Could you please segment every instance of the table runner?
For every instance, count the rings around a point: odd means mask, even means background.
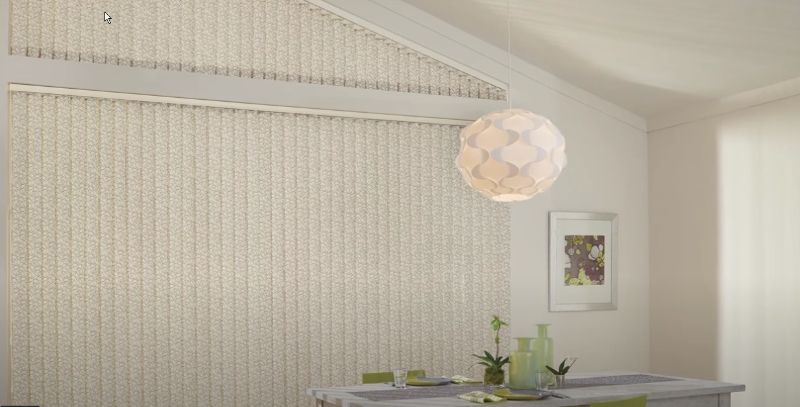
[[[642,384],[681,380],[679,379],[653,375],[637,374],[630,375],[602,376],[596,377],[567,379],[567,383],[558,389],[567,389],[587,387],[619,385]]]
[[[382,401],[403,400],[448,397],[454,397],[461,394],[473,391],[486,391],[486,387],[482,385],[453,385],[422,387],[410,387],[406,389],[398,389],[356,392],[351,392],[352,395],[373,401]],[[554,391],[587,387],[641,384],[681,380],[667,377],[639,374],[631,375],[603,376],[595,377],[568,379],[567,384]],[[514,390],[515,393],[538,394],[537,390]]]

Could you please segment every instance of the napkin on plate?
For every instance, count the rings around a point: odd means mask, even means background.
[[[451,377],[451,379],[450,379],[452,383],[460,384],[471,383],[482,383],[482,380],[470,378],[465,376],[457,375]]]
[[[506,399],[494,395],[479,391],[474,391],[468,393],[457,395],[458,398],[476,403],[484,404],[485,403],[491,403],[503,401]]]

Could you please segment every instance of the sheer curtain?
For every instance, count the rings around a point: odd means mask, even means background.
[[[800,117],[797,113],[800,108],[800,97],[750,109],[723,121],[718,130],[720,170],[720,340],[719,371],[721,379],[747,384],[747,392],[734,395],[734,404],[745,406],[794,406],[800,398],[800,345],[800,223]]]

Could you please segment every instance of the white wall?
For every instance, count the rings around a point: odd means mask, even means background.
[[[553,324],[551,330],[556,342],[556,358],[569,355],[580,357],[575,371],[592,371],[616,369],[649,370],[648,231],[647,182],[647,142],[642,119],[516,58],[513,58],[512,97],[515,106],[527,108],[550,118],[561,130],[567,139],[568,166],[551,190],[524,203],[512,204],[511,259],[511,336],[535,336],[535,323],[548,322]],[[619,214],[619,310],[613,311],[548,313],[548,211],[578,211],[611,212]],[[453,59],[501,79],[506,79],[505,52],[398,1],[328,0],[333,4],[366,20],[382,26]]]
[[[553,98],[546,102],[531,83],[516,86],[530,91],[517,91],[519,103],[549,116],[567,137],[568,166],[551,190],[529,201],[515,205],[512,209],[512,303],[512,336],[534,336],[533,324],[541,322],[553,323],[552,334],[556,341],[556,359],[568,356],[580,357],[575,371],[628,370],[648,371],[649,367],[648,231],[647,184],[647,142],[642,132],[565,98]],[[618,311],[548,313],[548,211],[574,211],[611,212],[619,214],[618,273]]]
[[[649,140],[650,244],[651,349],[651,369],[656,372],[711,379],[716,377],[717,313],[717,186],[716,143],[712,126],[706,122],[700,122],[651,133]]]
[[[800,96],[795,96],[650,133],[651,264],[652,320],[652,369],[663,373],[698,375],[746,384],[747,392],[733,395],[736,406],[769,406],[794,405],[800,396],[798,365],[800,361],[800,319],[796,314],[800,306],[799,285],[800,215],[800,160]]]

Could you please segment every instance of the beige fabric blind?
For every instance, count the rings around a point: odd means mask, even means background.
[[[504,90],[302,0],[187,0],[175,1],[153,0],[49,0],[11,0],[11,51],[14,55],[191,72],[394,91],[488,99],[505,99]],[[112,15],[112,24],[105,24],[102,19],[104,10]]]
[[[12,92],[10,257],[13,403],[53,406],[83,406],[308,405],[302,390],[309,386],[356,383],[360,373],[402,366],[442,374],[465,373],[472,362],[469,355],[492,344],[487,323],[492,312],[508,315],[508,208],[485,200],[465,186],[454,167],[458,127],[451,126],[277,113],[17,92]]]

